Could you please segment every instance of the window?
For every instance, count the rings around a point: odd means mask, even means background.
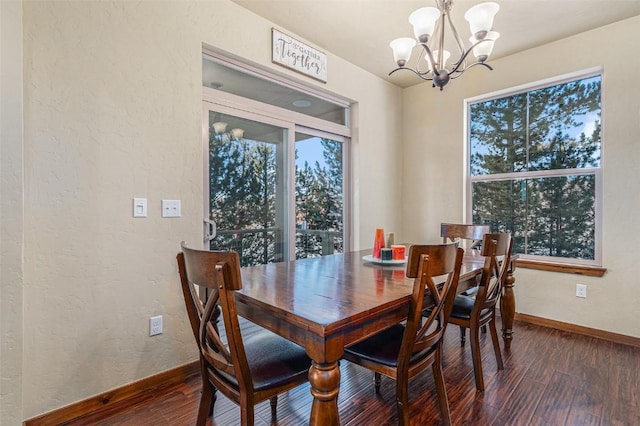
[[[514,237],[514,251],[524,258],[599,266],[601,261],[600,257],[601,147],[601,73],[593,73],[557,80],[550,84],[536,86],[525,91],[514,91],[498,97],[471,100],[467,102],[469,157],[469,216],[473,223],[490,224],[493,231],[510,231]]]

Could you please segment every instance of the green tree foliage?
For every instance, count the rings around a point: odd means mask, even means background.
[[[472,105],[471,110],[471,171],[473,175],[482,175],[517,172],[525,170],[523,160],[526,156],[526,135],[527,99],[525,94],[521,94]],[[526,226],[525,219],[525,208],[521,195],[521,184],[517,179],[516,180],[480,182],[473,186],[474,223],[489,223],[494,231],[509,230],[515,237],[515,252],[524,247],[524,241],[521,237]]]
[[[287,234],[275,223],[277,204],[277,154],[275,145],[246,139],[234,140],[224,137],[212,135],[209,142],[209,163],[210,215],[217,225],[217,235],[210,243],[210,249],[231,249],[239,252],[243,266],[274,262],[282,259],[283,238]],[[343,251],[343,187],[342,144],[334,141],[322,139],[323,159],[322,165],[317,161],[311,166],[307,163],[295,169],[296,195],[296,222],[306,222],[306,230],[297,230],[296,251],[298,258],[318,256],[323,254]]]
[[[210,215],[217,222],[218,235],[211,243],[211,249],[232,249],[238,251],[241,257],[243,266],[272,262],[276,257],[275,243],[276,239],[275,223],[276,181],[276,163],[274,147],[267,143],[241,139],[233,142],[226,138],[211,136],[209,153],[210,169],[209,177],[210,199]],[[250,233],[240,232],[246,230],[256,230]]]
[[[343,251],[343,182],[342,143],[326,139],[320,140],[323,150],[324,165],[316,160],[312,168],[306,160],[301,168],[296,166],[296,220],[299,225],[297,230],[296,247],[296,258],[302,258],[319,256],[325,254]]]
[[[513,174],[509,177],[474,181],[472,188],[474,223],[489,223],[494,231],[511,231],[515,238],[515,251],[528,254],[570,258],[593,259],[595,254],[595,177],[593,173],[581,174],[580,169],[599,167],[601,139],[600,114],[600,77],[593,77],[476,104],[471,107],[471,144],[470,169],[472,176],[486,176],[508,173],[523,173],[522,177]],[[576,169],[576,174],[547,171]],[[593,122],[593,127],[585,127],[586,121]],[[528,175],[529,172],[544,172],[535,176]]]

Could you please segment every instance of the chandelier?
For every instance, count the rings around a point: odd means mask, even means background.
[[[441,91],[451,80],[456,78],[473,66],[480,65],[493,70],[486,62],[500,33],[492,31],[494,15],[499,11],[499,4],[492,2],[481,3],[470,8],[464,16],[469,23],[472,36],[469,40],[471,44],[467,50],[452,21],[450,14],[453,4],[453,0],[435,0],[437,7],[424,7],[413,12],[409,17],[409,21],[413,26],[414,34],[416,39],[406,37],[393,40],[390,44],[398,67],[389,73],[390,75],[399,70],[407,70],[411,71],[424,80],[433,81],[433,87],[439,87]],[[458,61],[448,64],[447,62],[451,55],[444,47],[446,22],[449,27],[459,52]],[[416,45],[420,51],[413,68],[406,66]],[[467,58],[472,51],[476,59],[474,63],[467,63]],[[420,64],[423,57],[426,64]]]

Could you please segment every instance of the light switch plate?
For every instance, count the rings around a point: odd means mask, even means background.
[[[181,217],[181,200],[162,200],[162,217]]]
[[[147,217],[147,199],[145,198],[133,198],[133,217]]]

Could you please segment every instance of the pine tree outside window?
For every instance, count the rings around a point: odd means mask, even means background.
[[[601,223],[600,219],[601,185],[602,118],[601,113],[601,72],[591,72],[568,78],[560,78],[553,82],[481,99],[467,100],[468,132],[469,219],[474,223],[491,225],[493,232],[508,231],[514,236],[514,252],[525,258],[597,266],[601,264],[600,247]]]

